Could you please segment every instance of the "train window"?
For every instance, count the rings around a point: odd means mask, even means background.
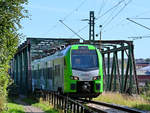
[[[72,57],[71,55],[72,68],[74,69],[81,70],[89,70],[98,69],[98,59],[97,54],[95,50],[85,50],[79,49],[81,50],[72,50],[72,55],[71,53]]]
[[[36,80],[38,75],[36,74],[38,74],[38,70],[34,70],[34,77]]]
[[[38,76],[39,80],[42,72],[42,69],[39,69],[39,70]]]
[[[34,70],[33,77],[35,80],[36,78],[36,70]]]
[[[46,70],[47,69],[43,68],[43,76],[45,80],[46,78]]]
[[[36,75],[37,73],[37,79],[41,78],[40,77],[40,65],[38,63],[38,69]]]
[[[48,71],[47,68],[44,68],[44,78],[47,79],[48,72],[46,71]]]
[[[30,71],[32,72],[32,77],[35,78],[34,75],[35,77],[34,70]]]
[[[58,76],[60,75],[60,65],[55,65],[55,75]]]
[[[53,72],[51,71],[53,71],[51,67],[46,69],[48,69],[48,77],[47,75],[48,79],[52,79],[52,76]]]

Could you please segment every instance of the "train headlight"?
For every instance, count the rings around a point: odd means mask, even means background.
[[[79,77],[75,76],[71,76],[71,79],[74,80],[79,80]]]
[[[99,76],[95,76],[94,75],[93,80],[100,80],[101,77]]]

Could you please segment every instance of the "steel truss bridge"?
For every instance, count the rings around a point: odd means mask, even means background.
[[[135,64],[134,53],[134,46],[132,41],[118,40],[96,40],[94,41],[88,40],[84,41],[82,43],[95,45],[99,49],[103,56],[104,80],[104,90],[107,91],[117,91],[123,93],[128,93],[130,94],[135,93],[139,93],[138,83]],[[20,93],[24,93],[27,94],[31,92],[32,86],[32,80],[31,63],[33,60],[45,57],[53,54],[57,51],[61,50],[65,48],[69,45],[75,44],[79,44],[80,43],[80,39],[69,39],[47,38],[27,38],[27,40],[22,44],[18,47],[18,50],[14,57],[11,61],[11,65],[10,74],[14,81],[19,87],[20,91]],[[21,90],[23,89],[28,89],[26,90]]]

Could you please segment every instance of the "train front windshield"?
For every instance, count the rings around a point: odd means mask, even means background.
[[[71,58],[72,64],[72,69],[81,70],[91,70],[98,69],[98,59],[96,50],[88,50],[82,49],[84,50],[80,49],[82,50],[78,49],[80,50],[72,50]]]

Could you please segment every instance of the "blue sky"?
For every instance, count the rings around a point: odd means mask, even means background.
[[[88,31],[88,22],[86,21],[80,21],[83,19],[88,19],[89,17],[89,11],[95,11],[95,18],[102,17],[95,21],[95,32],[99,34],[99,25],[103,25],[102,34],[102,39],[107,40],[131,40],[127,37],[140,36],[150,36],[150,30],[148,30],[137,25],[125,19],[128,18],[136,18],[134,17],[143,18],[149,18],[150,16],[150,0],[29,0],[29,4],[25,8],[29,10],[30,18],[31,19],[26,19],[22,21],[22,24],[23,28],[20,32],[24,34],[27,37],[41,37],[46,38],[44,37],[55,38],[78,38],[62,24],[58,21],[60,20],[64,20],[64,23],[70,27],[75,31],[77,32],[86,25],[87,27],[78,33],[85,39],[88,39],[89,29]],[[149,52],[150,42],[150,38],[142,38],[144,39],[139,39],[134,41],[135,49],[135,57],[138,58],[149,58],[150,56]],[[150,27],[150,19],[133,19],[133,20],[142,24],[148,27]],[[112,7],[119,3],[120,1],[120,4],[116,7]],[[105,12],[109,10],[111,8],[114,8],[111,10],[105,14]]]

